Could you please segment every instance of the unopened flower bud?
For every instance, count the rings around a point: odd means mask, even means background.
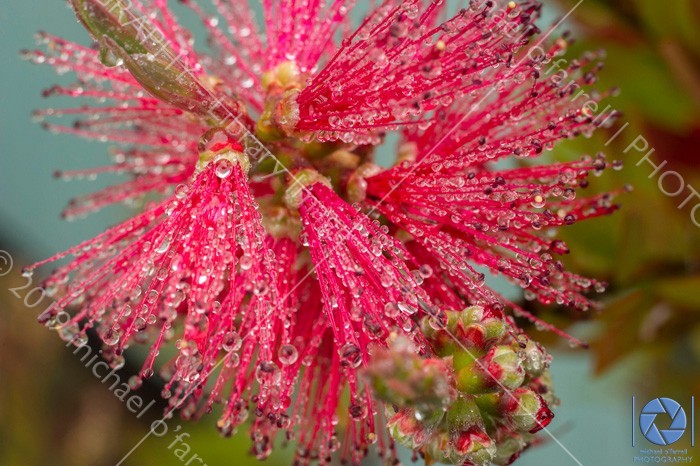
[[[129,71],[136,80],[152,95],[162,101],[186,111],[201,115],[219,116],[223,119],[240,114],[240,110],[236,104],[224,104],[221,100],[213,106],[211,94],[192,73],[187,72],[182,65],[161,54],[155,55],[148,53],[132,53],[125,49],[116,41],[107,35],[99,39],[102,47],[112,53]]]
[[[304,192],[310,186],[319,182],[324,184],[329,187],[332,187],[330,180],[320,174],[316,170],[310,169],[302,169],[293,174],[288,187],[284,195],[284,200],[287,206],[292,209],[298,209],[301,204],[302,204]]]
[[[199,146],[199,158],[196,169],[198,173],[212,163],[217,163],[217,173],[220,177],[225,178],[227,167],[231,167],[234,165],[239,165],[244,173],[248,173],[251,165],[249,159],[243,152],[243,147],[223,129],[217,128],[208,131],[201,139]]]
[[[376,175],[382,171],[381,167],[373,163],[365,163],[357,168],[349,178],[347,184],[347,188],[348,198],[350,202],[362,202],[366,199],[367,183],[366,178]]]
[[[486,310],[480,306],[473,306],[460,311],[446,311],[447,321],[445,327],[436,329],[431,324],[429,318],[425,318],[422,323],[422,330],[430,338],[439,354],[444,356],[461,352],[465,347],[476,353],[480,353],[491,343],[502,337],[506,333],[507,327],[503,317]]]
[[[512,464],[529,445],[528,442],[522,434],[512,432],[504,434],[500,440],[495,455],[493,459],[493,463],[499,465],[507,465]]]
[[[293,61],[286,61],[281,63],[271,70],[264,73],[263,74],[261,79],[263,88],[269,91],[275,87],[283,89],[287,89],[297,87],[300,85],[301,72],[297,64]]]
[[[463,431],[455,433],[445,432],[439,434],[423,449],[427,459],[433,460],[438,462],[459,465],[465,464],[477,466],[489,466],[496,452],[496,447],[494,442],[484,430],[478,427],[473,427]]]
[[[417,419],[414,411],[408,409],[400,411],[389,418],[387,425],[390,434],[396,441],[405,446],[412,449],[416,449],[422,447],[431,437],[432,431],[423,420]]]
[[[529,388],[521,387],[516,390],[510,395],[505,395],[503,399],[504,407],[515,429],[521,432],[535,433],[548,425],[553,417],[553,414],[542,397]]]
[[[363,372],[363,376],[372,388],[377,397],[387,403],[400,408],[410,407],[415,409],[420,413],[429,413],[443,409],[455,399],[455,391],[452,385],[451,370],[443,360],[423,357],[419,355],[417,350],[410,340],[402,336],[394,336],[388,348],[379,348],[374,351],[370,363]],[[452,405],[451,411],[455,409]]]
[[[497,390],[502,387],[509,388],[516,388],[522,384],[525,374],[517,354],[511,346],[494,346],[485,357],[474,361],[465,367],[461,368],[457,376],[457,388],[464,392],[477,394]]]

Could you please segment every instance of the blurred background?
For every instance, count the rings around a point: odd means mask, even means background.
[[[526,302],[531,310],[591,343],[590,350],[570,349],[563,341],[531,328],[534,337],[546,343],[554,355],[552,371],[560,404],[550,429],[561,444],[545,439],[516,463],[522,466],[545,465],[629,465],[640,448],[631,446],[633,416],[630,397],[636,396],[638,407],[653,397],[668,396],[689,407],[689,397],[700,396],[700,228],[691,220],[691,210],[699,201],[695,198],[682,208],[677,206],[691,193],[687,187],[677,198],[663,195],[648,163],[638,164],[644,153],[628,147],[641,136],[655,150],[652,161],[680,174],[686,184],[700,190],[700,0],[544,0],[552,20],[579,4],[564,24],[579,39],[570,57],[584,50],[605,48],[608,57],[599,88],[619,87],[621,92],[606,103],[623,114],[613,127],[590,138],[565,143],[545,157],[570,159],[604,150],[610,159],[624,160],[625,169],[592,179],[590,190],[606,191],[630,182],[635,190],[620,197],[623,209],[612,217],[580,223],[561,232],[573,251],[568,265],[575,271],[609,281],[610,288],[603,298],[607,308],[598,315],[577,315],[558,309],[543,309]],[[230,439],[219,438],[213,414],[194,424],[172,419],[167,435],[144,437],[162,409],[158,387],[146,385],[138,392],[146,403],[156,403],[140,420],[94,376],[58,337],[36,323],[36,316],[48,303],[34,304],[20,267],[89,238],[130,213],[129,207],[113,207],[76,222],[63,222],[58,215],[70,198],[110,183],[110,179],[65,182],[52,179],[53,170],[91,167],[107,161],[106,146],[63,135],[50,135],[31,119],[32,110],[49,105],[41,97],[42,90],[63,79],[47,67],[37,67],[19,59],[19,50],[34,47],[33,34],[40,29],[87,44],[89,39],[63,1],[5,0],[0,9],[0,252],[0,289],[0,465],[115,465],[132,450],[123,465],[184,464],[195,455],[210,466],[258,463],[248,454],[249,442],[244,431]],[[270,464],[290,465],[290,449],[281,449],[266,461]],[[187,454],[171,445],[177,432],[189,434]],[[674,448],[690,448],[690,435],[686,435]],[[126,379],[138,367],[127,364],[121,375]],[[675,191],[677,181],[668,179],[666,191]],[[624,125],[622,132],[605,146]]]

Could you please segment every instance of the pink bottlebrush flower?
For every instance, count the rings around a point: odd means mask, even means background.
[[[97,43],[92,49],[42,33],[46,51],[25,52],[31,60],[78,74],[77,84],[52,88],[45,93],[91,101],[91,105],[40,111],[38,118],[76,116],[73,126],[45,123],[49,129],[119,144],[113,165],[59,175],[94,176],[107,172],[131,175],[128,181],[73,201],[64,214],[71,219],[116,202],[135,202],[156,193],[143,212],[98,236],[32,267],[73,256],[46,279],[46,290],[58,302],[39,319],[79,346],[90,329],[97,333],[112,367],[123,365],[123,352],[134,343],[151,346],[134,386],[158,372],[167,381],[162,395],[187,418],[197,417],[221,403],[220,432],[228,436],[250,418],[254,455],[267,458],[280,431],[298,444],[297,461],[326,463],[334,452],[357,464],[375,442],[388,460],[395,459],[394,440],[434,459],[472,464],[509,464],[533,441],[532,433],[548,425],[553,401],[544,350],[520,333],[505,307],[547,326],[485,284],[483,267],[523,288],[526,298],[586,309],[592,305],[588,291],[602,291],[604,284],[566,271],[557,257],[569,250],[551,235],[553,229],[614,211],[611,195],[576,199],[588,176],[608,166],[601,156],[566,163],[498,169],[491,164],[507,157],[534,158],[560,140],[591,133],[600,123],[570,96],[583,85],[594,83],[598,56],[589,53],[568,67],[569,83],[546,76],[545,67],[566,49],[567,39],[537,39],[540,4],[533,0],[517,2],[474,1],[450,18],[443,2],[384,0],[354,29],[350,21],[354,1],[264,0],[263,32],[246,1],[182,1],[205,21],[211,51],[195,50],[190,33],[179,24],[165,0],[71,0],[78,17]],[[385,169],[373,163],[376,148],[389,130],[401,133],[394,167]],[[160,352],[170,346],[177,354],[172,360],[156,364]],[[58,324],[57,314],[71,309],[70,323]],[[474,404],[495,415],[472,417]],[[388,343],[403,340],[400,350]]]

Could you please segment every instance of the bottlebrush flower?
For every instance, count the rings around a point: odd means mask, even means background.
[[[567,47],[567,39],[537,39],[540,4],[530,0],[518,2],[473,1],[449,19],[443,2],[385,0],[351,33],[352,1],[265,0],[262,32],[246,2],[182,2],[203,18],[212,50],[196,51],[189,32],[180,26],[165,0],[71,0],[77,15],[97,44],[92,49],[42,33],[46,50],[25,53],[31,60],[78,73],[77,84],[51,88],[46,94],[93,100],[93,105],[40,111],[37,117],[77,116],[74,126],[46,123],[49,129],[121,144],[111,166],[61,174],[87,177],[110,171],[130,175],[129,181],[74,201],[64,214],[72,218],[116,202],[147,200],[143,212],[72,249],[29,268],[73,256],[44,282],[57,303],[39,319],[76,344],[83,344],[87,330],[94,329],[113,368],[123,364],[123,352],[133,344],[150,344],[151,350],[133,385],[153,375],[160,350],[176,355],[158,369],[167,383],[162,395],[186,417],[196,417],[221,403],[220,431],[228,436],[250,417],[254,455],[267,458],[280,431],[298,443],[297,462],[328,462],[334,452],[357,464],[375,442],[386,459],[396,459],[393,438],[437,460],[481,464],[511,462],[532,440],[531,433],[549,423],[552,399],[544,351],[521,334],[513,320],[502,313],[506,306],[544,325],[485,285],[483,268],[512,280],[531,299],[588,309],[588,290],[602,291],[603,284],[565,271],[557,257],[569,249],[550,235],[555,228],[614,211],[612,195],[575,199],[587,176],[608,166],[602,156],[566,163],[495,170],[492,163],[507,157],[534,158],[558,141],[593,131],[599,123],[570,97],[576,89],[595,80],[596,54],[587,54],[567,68],[570,83],[545,76],[544,68]],[[387,170],[373,163],[376,149],[390,130],[401,133],[396,164]],[[73,312],[69,323],[58,323],[57,314],[68,309]],[[406,339],[401,350],[387,344],[397,338]]]

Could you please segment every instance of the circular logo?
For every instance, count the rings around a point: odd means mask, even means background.
[[[647,403],[642,410],[639,420],[641,430],[646,439],[657,445],[669,445],[674,443],[679,440],[684,433],[687,425],[687,420],[685,412],[678,402],[669,398],[656,398]],[[656,424],[658,414],[670,417],[670,426],[666,429],[659,429]],[[659,418],[659,424],[666,424],[665,419]]]

